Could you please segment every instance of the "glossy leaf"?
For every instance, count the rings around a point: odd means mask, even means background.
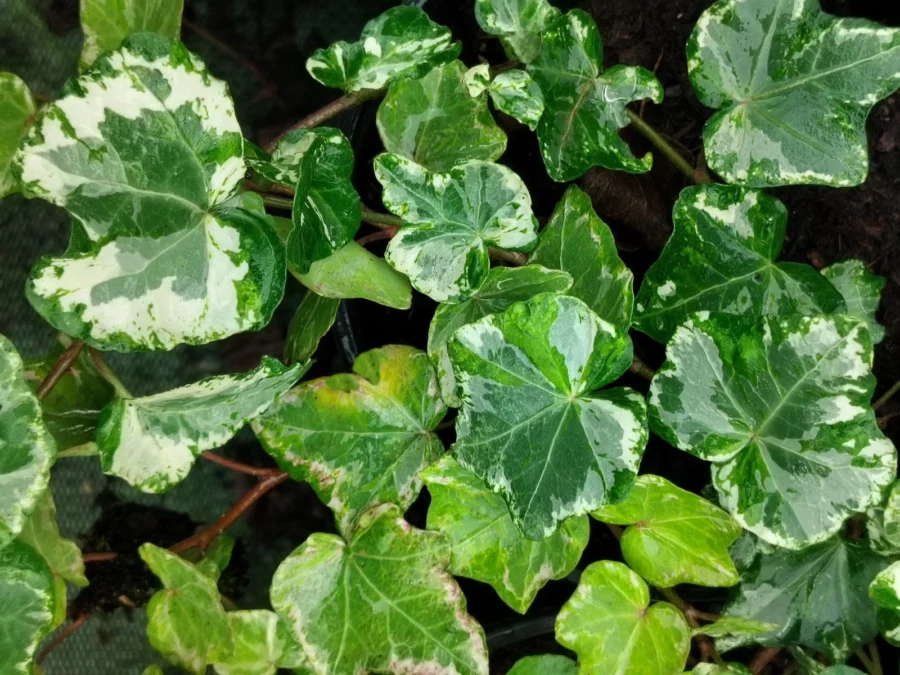
[[[752,675],[750,669],[739,663],[728,663],[723,666],[713,663],[699,663],[689,672],[695,675]]]
[[[533,247],[537,238],[537,222],[531,210],[531,198],[523,181],[509,169],[494,163],[473,161],[452,168],[446,173],[434,173],[405,158],[391,154],[381,154],[375,160],[376,176],[384,188],[383,200],[389,211],[402,218],[404,225],[390,241],[385,256],[393,267],[410,278],[413,287],[439,302],[461,302],[476,292],[484,282],[490,269],[488,246],[514,251],[526,251]]]
[[[729,182],[756,187],[796,184],[856,185],[864,181],[869,166],[864,122],[872,106],[900,86],[900,32],[862,19],[839,19],[821,11],[818,0],[727,0],[717,3],[702,14],[687,44],[688,66],[691,81],[701,103],[720,110],[707,121],[703,134],[706,158],[711,168]]]
[[[490,84],[489,92],[492,100],[497,109],[513,117],[535,131],[544,110],[544,99],[540,88],[526,71],[516,69],[500,73]]]
[[[875,381],[871,374],[872,350],[867,329],[858,321],[844,317],[741,317],[722,314],[697,315],[677,330],[667,349],[667,361],[655,376],[650,389],[650,417],[654,430],[670,443],[698,457],[713,462],[712,475],[722,506],[750,531],[771,544],[797,550],[822,541],[837,533],[845,519],[880,502],[882,492],[894,481],[897,465],[896,449],[879,431],[870,403]]]
[[[577,675],[577,664],[571,659],[565,656],[555,655],[541,655],[524,657],[515,663],[511,670],[509,670],[508,675]]]
[[[720,185],[705,185],[683,189],[673,213],[674,231],[658,260],[648,270],[637,297],[635,327],[659,341],[667,341],[678,327],[695,311],[706,310],[742,315],[801,315],[842,312],[845,307],[841,294],[810,265],[775,261],[781,251],[787,224],[787,211],[779,200],[759,191]]]
[[[667,588],[684,583],[715,587],[736,585],[739,577],[727,549],[740,536],[741,528],[728,514],[699,496],[681,489],[659,476],[641,475],[623,501],[596,509],[591,515],[604,522],[627,526],[620,542],[625,562],[653,586]]]
[[[543,44],[538,56],[527,68],[543,94],[545,110],[536,129],[544,162],[551,179],[562,182],[578,178],[594,165],[638,174],[648,171],[653,163],[650,152],[638,160],[617,132],[629,124],[625,106],[631,102],[649,98],[658,103],[662,101],[663,88],[653,74],[644,68],[618,65],[603,71],[603,56],[599,30],[590,15],[580,10],[572,10],[552,22],[542,34]]]
[[[475,0],[475,13],[478,24],[486,33],[500,37],[508,52],[524,63],[530,63],[538,54],[541,47],[541,34],[548,26],[552,20],[559,16],[559,11],[546,0]]]
[[[552,534],[562,520],[622,499],[632,487],[647,439],[646,409],[643,397],[627,388],[596,391],[619,377],[632,362],[632,344],[627,332],[598,318],[583,302],[573,297],[544,294],[514,305],[501,314],[492,315],[460,328],[448,344],[463,403],[457,419],[455,453],[461,464],[475,473],[506,501],[514,521],[530,539],[542,539]]]
[[[234,641],[234,650],[228,658],[213,665],[217,675],[275,675],[279,668],[291,669],[301,668],[307,664],[301,647],[293,636],[289,627],[273,612],[266,610],[242,610],[227,613],[228,622]]]
[[[227,534],[223,533],[218,536],[206,550],[202,559],[195,563],[196,569],[212,580],[217,582],[224,570],[229,564],[235,543],[235,539]]]
[[[88,581],[84,574],[85,567],[79,547],[72,541],[61,537],[56,518],[56,509],[51,492],[47,490],[43,495],[19,535],[19,539],[29,545],[44,558],[55,576],[79,586],[88,586]],[[65,599],[65,589],[61,594]]]
[[[551,536],[538,542],[526,538],[514,523],[502,498],[494,493],[474,474],[463,467],[451,457],[446,456],[421,473],[432,499],[428,512],[427,526],[429,530],[438,530],[447,536],[451,544],[452,556],[449,570],[453,575],[475,579],[491,585],[506,604],[524,615],[538,592],[548,581],[565,577],[575,568],[588,541],[590,528],[587,516],[578,516],[565,520]]]
[[[12,160],[30,125],[37,111],[36,104],[28,87],[22,79],[12,73],[0,71],[0,198],[19,189],[11,168]]]
[[[900,481],[895,481],[892,485],[883,504],[877,505],[868,511],[866,517],[866,526],[870,547],[875,551],[883,555],[891,555],[900,554]]]
[[[203,452],[220,446],[232,438],[245,424],[265,411],[302,376],[310,364],[297,364],[288,369],[270,357],[264,357],[259,367],[244,374],[215,376],[170,391],[144,397],[128,399],[118,398],[103,411],[97,433],[97,440],[104,472],[121,478],[143,491],[153,493],[165,492],[187,476],[196,458]]]
[[[704,635],[716,638],[728,636],[746,636],[768,633],[778,628],[777,624],[751,619],[725,616],[712,623],[704,625],[699,628],[692,630],[692,635]]]
[[[282,297],[284,285],[283,251],[266,220],[261,198],[248,193],[232,199],[245,174],[241,133],[225,83],[212,77],[201,62],[176,41],[143,32],[127,39],[120,50],[102,57],[88,72],[68,84],[63,97],[51,105],[30,132],[15,161],[24,192],[64,207],[73,218],[73,235],[65,257],[42,259],[34,268],[26,290],[34,307],[52,326],[97,348],[124,350],[170,349],[181,343],[200,344],[264,326]]]
[[[564,646],[578,654],[579,672],[592,673],[615,673],[619,675],[670,675],[682,671],[690,649],[690,631],[681,611],[665,601],[651,605],[648,587],[638,575],[622,563],[606,560],[591,564],[584,571],[575,593],[563,606],[556,619],[556,639]]]
[[[179,38],[184,0],[80,0],[80,16],[81,26],[84,33],[84,43],[80,59],[80,66],[83,71],[93,64],[102,53],[118,49],[126,38],[133,33],[148,32],[171,38]]]
[[[430,71],[423,78],[402,80],[392,84],[377,113],[377,123],[379,134],[386,150],[410,159],[432,171],[443,172],[458,164],[471,160],[493,161],[499,158],[506,149],[506,135],[497,125],[488,108],[486,98],[482,96],[471,97],[465,79],[466,67],[458,60]]]
[[[400,79],[424,77],[431,69],[457,59],[461,46],[453,40],[449,29],[430,20],[424,11],[416,7],[401,6],[392,8],[367,23],[362,32],[360,40],[354,43],[338,42],[325,49],[318,49],[306,63],[306,67],[311,76],[326,86],[340,88],[349,93],[365,89],[380,89]]]
[[[842,295],[849,315],[865,321],[869,328],[873,344],[881,342],[885,334],[884,328],[876,321],[875,316],[886,280],[868,271],[864,263],[858,260],[846,260],[832,265],[823,269],[822,273]]]
[[[441,533],[418,531],[403,520],[397,506],[385,505],[368,511],[360,520],[359,528],[349,543],[331,534],[315,533],[281,563],[274,576],[271,592],[272,607],[293,630],[303,648],[314,672],[335,675],[355,675],[366,672],[452,672],[461,675],[488,675],[487,652],[483,630],[465,611],[465,598],[453,578],[445,571],[450,561],[450,544]]]
[[[340,303],[337,299],[323,297],[309,290],[303,297],[289,324],[284,351],[284,360],[289,363],[303,363],[311,358],[316,351],[320,341],[329,331],[334,323]]]
[[[420,470],[437,459],[445,449],[434,431],[447,410],[440,398],[436,373],[426,354],[410,347],[394,345],[368,351],[358,357],[354,365],[354,374],[340,374],[305,382],[284,396],[278,404],[254,423],[254,428],[265,449],[294,479],[308,482],[334,513],[340,531],[348,535],[363,512],[377,504],[394,503],[405,509],[416,499],[421,487]]]

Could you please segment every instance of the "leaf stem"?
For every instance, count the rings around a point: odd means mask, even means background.
[[[634,354],[632,363],[629,367],[629,371],[640,376],[649,381],[651,381],[655,374],[655,370],[648,365],[638,356]]]
[[[691,183],[709,182],[698,177],[694,168],[663,135],[644,120],[636,113],[626,108],[627,114],[632,126],[666,156],[688,179]]]
[[[132,398],[131,394],[118,377],[106,362],[101,353],[93,348],[89,348],[88,352],[97,369],[100,374],[113,388],[119,398]]]
[[[880,659],[875,641],[874,640],[868,644],[869,653],[868,657],[864,648],[860,648],[854,651],[856,656],[864,666],[870,675],[883,675],[883,671],[881,666]]]
[[[270,477],[282,473],[278,468],[264,468],[252,466],[228,459],[210,451],[206,451],[201,454],[203,458],[212,462],[244,474],[262,477]]]
[[[82,614],[77,618],[67,627],[56,635],[52,640],[38,655],[35,660],[38,665],[42,663],[52,651],[64,641],[90,618],[91,614],[90,611]]]
[[[779,647],[771,647],[769,648],[761,648],[756,654],[749,665],[749,669],[753,675],[758,675],[777,657],[781,650]]]
[[[369,224],[383,229],[388,228],[395,228],[399,229],[403,225],[402,220],[398,217],[390,214],[386,214],[373,210],[365,204],[361,202],[361,217],[363,221]]]
[[[387,226],[374,232],[372,232],[356,240],[356,243],[361,246],[365,246],[372,242],[387,239],[391,239],[397,233],[399,229],[391,226]]]
[[[95,552],[82,555],[84,563],[104,562],[112,560],[118,557],[118,554],[114,552]]]
[[[48,395],[77,359],[84,347],[83,341],[79,340],[75,340],[68,346],[58,358],[47,375],[37,388],[35,393],[41,401]]]
[[[293,199],[270,193],[262,192],[258,193],[262,197],[264,204],[269,207],[288,211],[292,210],[293,204]]]
[[[877,410],[889,401],[900,389],[900,381],[898,381],[879,398],[876,402],[872,404],[872,409]]]

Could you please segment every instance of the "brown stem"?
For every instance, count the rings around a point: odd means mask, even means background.
[[[104,562],[115,559],[118,555],[116,552],[95,552],[93,553],[88,553],[83,555],[83,559],[84,563]]]
[[[872,406],[873,410],[877,410],[889,401],[900,389],[900,381],[898,381],[879,398]]]
[[[652,380],[656,371],[646,364],[641,358],[634,354],[632,363],[629,367],[629,371],[640,376],[649,381]]]
[[[522,253],[502,250],[493,248],[489,250],[489,255],[492,260],[506,263],[511,266],[522,266],[526,264],[528,259],[526,254]]]
[[[387,239],[391,239],[399,230],[399,228],[389,226],[364,236],[356,240],[356,243],[361,246],[365,246],[372,242]]]
[[[74,363],[82,351],[84,344],[81,340],[74,340],[58,358],[45,378],[40,384],[36,390],[36,394],[39,399],[44,399]]]
[[[256,467],[225,458],[210,451],[206,451],[201,454],[203,458],[212,462],[244,474],[261,477],[270,477],[282,473],[278,468],[266,468]]]
[[[52,641],[39,653],[35,660],[36,664],[41,664],[53,650],[57,647],[88,620],[91,616],[90,611],[82,614],[67,627],[54,637]]]
[[[749,668],[753,675],[758,675],[777,657],[781,650],[773,647],[774,648],[763,648],[758,651],[750,663]]]

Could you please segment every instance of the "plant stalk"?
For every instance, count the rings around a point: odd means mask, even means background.
[[[258,194],[263,198],[264,205],[269,207],[288,211],[292,210],[293,204],[293,199],[270,193],[259,192]]]
[[[779,647],[772,647],[770,648],[763,648],[758,651],[750,663],[749,668],[753,675],[758,675],[777,657],[781,650]]]
[[[225,458],[210,451],[205,451],[201,455],[204,459],[241,473],[265,478],[277,475],[282,473],[278,468],[266,468],[256,467]]]
[[[69,345],[57,359],[46,377],[40,384],[36,390],[37,399],[43,400],[52,390],[59,381],[68,371],[77,359],[84,347],[84,343],[80,340],[75,340]]]
[[[900,389],[900,381],[898,381],[875,402],[872,406],[873,410],[877,410],[889,401]]]
[[[648,365],[638,356],[634,354],[632,363],[629,367],[629,371],[640,376],[649,381],[651,381],[655,374],[655,370]]]
[[[708,182],[698,178],[695,169],[664,136],[645,121],[636,113],[626,108],[626,112],[633,127],[646,138],[670,160],[691,183]]]

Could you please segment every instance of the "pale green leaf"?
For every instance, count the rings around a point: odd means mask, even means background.
[[[751,619],[725,616],[714,622],[692,630],[692,635],[704,635],[715,638],[730,636],[755,635],[767,633],[779,628],[777,624]]]
[[[900,554],[900,481],[895,481],[891,486],[885,501],[869,510],[866,516],[866,527],[870,547],[875,551],[883,555],[892,555]]]
[[[728,663],[723,666],[713,663],[698,663],[690,673],[694,675],[752,675],[751,671],[745,665],[738,663]]]
[[[489,92],[492,100],[497,109],[513,117],[533,130],[536,128],[544,110],[544,104],[543,95],[540,88],[526,71],[514,69],[499,74],[490,85]]]
[[[56,509],[51,492],[47,490],[43,495],[20,533],[19,538],[39,553],[46,561],[55,575],[78,586],[88,586],[88,581],[84,573],[85,566],[80,549],[74,542],[60,536],[56,518]]]
[[[900,560],[881,571],[869,585],[869,596],[878,607],[877,620],[880,631],[891,644],[900,645]]]
[[[546,293],[460,328],[449,342],[449,351],[462,399],[454,451],[461,464],[475,473],[506,500],[514,521],[530,539],[549,537],[562,520],[622,499],[632,487],[647,439],[646,407],[642,396],[627,388],[596,391],[619,377],[632,362],[632,344],[627,332],[597,317],[580,299]]]
[[[142,671],[142,675],[165,675],[163,670],[157,665],[149,665]]]
[[[615,673],[619,675],[672,675],[683,670],[690,648],[690,630],[681,612],[669,603],[661,602],[651,605],[648,587],[638,575],[622,563],[606,560],[591,564],[584,571],[575,593],[563,606],[556,620],[556,640],[578,654],[579,672],[597,674]]]
[[[212,580],[217,582],[222,573],[229,563],[235,543],[235,539],[227,534],[221,533],[207,549],[202,559],[196,563],[196,569]]]
[[[97,431],[97,440],[104,472],[121,478],[143,491],[154,493],[165,492],[186,477],[198,456],[203,452],[220,446],[229,440],[248,422],[262,413],[296,382],[308,368],[310,364],[296,364],[288,369],[275,359],[264,357],[259,367],[244,374],[215,376],[166,392],[139,398],[118,398],[103,411]]]
[[[473,161],[452,168],[446,173],[433,173],[408,159],[392,154],[380,154],[375,161],[376,176],[384,188],[383,200],[389,211],[402,218],[404,224],[388,245],[385,257],[393,267],[408,277],[415,288],[438,302],[460,302],[475,293],[485,281],[490,268],[488,246],[517,252],[531,250],[537,239],[537,222],[531,210],[531,198],[523,181],[509,169],[494,163]]]
[[[288,327],[284,350],[284,360],[289,363],[303,363],[310,359],[315,352],[321,339],[328,333],[334,323],[340,303],[339,299],[327,298],[308,290],[303,297],[294,314]]]
[[[873,344],[881,342],[885,334],[884,328],[876,321],[875,316],[886,280],[868,271],[864,263],[858,260],[850,260],[840,261],[820,271],[841,294],[845,302],[848,314],[866,322],[869,328]]]
[[[166,37],[179,38],[183,8],[183,0],[80,0],[80,14],[81,24],[84,34],[84,42],[79,65],[83,71],[93,64],[102,53],[118,49],[126,38],[133,33],[144,32],[152,32]]]
[[[396,673],[411,672],[455,673],[459,675],[488,675],[488,657],[483,630],[465,611],[465,597],[446,569],[451,557],[450,544],[442,534],[414,529],[403,519],[397,506],[385,505],[365,513],[354,536],[347,542],[331,534],[315,533],[281,563],[274,576],[270,598],[277,613],[292,628],[305,653],[314,672],[332,675],[353,675],[370,672]]]
[[[711,168],[729,182],[756,187],[796,184],[856,185],[864,181],[868,170],[868,149],[865,131],[866,116],[876,102],[900,87],[900,31],[859,19],[839,19],[821,11],[818,0],[722,0],[702,14],[687,44],[689,76],[701,104],[721,110],[708,119],[703,133],[706,158]]]
[[[475,579],[491,585],[505,603],[521,614],[526,612],[540,589],[550,580],[563,578],[575,568],[588,541],[589,523],[587,516],[578,516],[565,520],[551,536],[538,542],[526,538],[515,524],[503,499],[491,491],[480,479],[448,455],[421,473],[432,499],[428,510],[427,529],[442,531],[450,540],[452,555],[449,571],[454,575]]]
[[[12,174],[11,163],[16,152],[37,112],[36,104],[28,87],[22,79],[12,73],[0,71],[0,198],[18,189],[17,179]]]
[[[480,97],[488,88],[491,81],[491,77],[490,66],[484,62],[467,70],[463,77],[466,88],[471,97]]]
[[[532,61],[539,53],[541,46],[541,34],[559,14],[559,10],[554,7],[546,0],[475,0],[475,16],[480,27],[487,33],[501,38],[508,51],[511,55],[525,63]]]
[[[289,627],[273,612],[266,610],[244,610],[227,613],[228,621],[234,641],[234,652],[224,660],[213,665],[217,675],[275,675],[279,668],[291,669],[305,667],[306,661],[302,649],[293,636]]]
[[[538,656],[531,656],[523,658],[516,662],[512,668],[507,675],[577,675],[577,664],[571,659],[565,656],[555,655],[542,655]]]

